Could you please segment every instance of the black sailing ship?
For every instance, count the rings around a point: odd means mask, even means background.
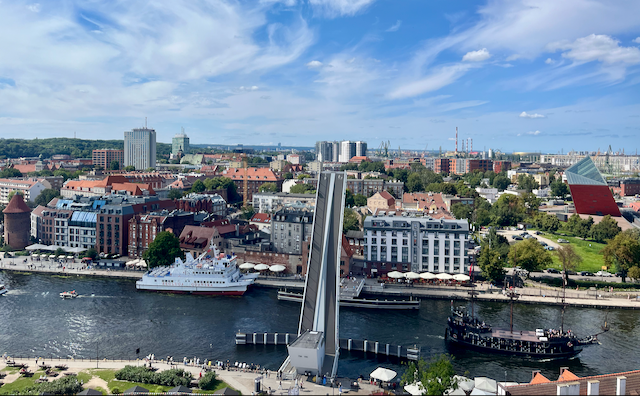
[[[513,290],[508,294],[511,306],[510,329],[502,329],[494,328],[482,321],[477,319],[473,313],[473,302],[476,292],[471,290],[472,310],[471,316],[463,309],[455,309],[452,304],[452,312],[448,319],[445,338],[452,346],[475,350],[482,352],[518,356],[539,360],[554,359],[565,359],[573,357],[580,353],[586,346],[599,345],[598,335],[608,331],[606,321],[601,333],[581,338],[570,331],[564,331],[564,313],[565,305],[563,292],[562,323],[561,329],[537,329],[533,331],[513,331],[513,302],[518,296]]]

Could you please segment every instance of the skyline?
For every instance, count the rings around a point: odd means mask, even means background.
[[[208,1],[194,2],[163,1],[143,3],[80,2],[0,3],[0,108],[0,138],[64,137],[122,139],[124,132],[144,125],[144,116],[158,133],[158,141],[169,142],[183,125],[193,144],[256,144],[312,147],[319,140],[365,140],[373,150],[383,141],[391,140],[391,147],[453,150],[456,126],[461,139],[472,138],[475,150],[564,152],[612,148],[635,152],[640,124],[640,106],[637,86],[640,81],[640,2],[563,1],[475,2],[472,7],[446,3],[359,0],[265,0],[245,2]]]

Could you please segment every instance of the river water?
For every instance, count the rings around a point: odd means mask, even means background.
[[[133,280],[11,274],[0,272],[0,283],[4,283],[10,291],[0,298],[0,353],[19,356],[95,357],[97,353],[100,358],[135,358],[136,347],[141,349],[140,357],[153,352],[158,359],[171,355],[179,362],[184,356],[254,363],[276,370],[287,354],[284,346],[234,346],[236,331],[293,333],[297,330],[300,307],[298,303],[278,301],[275,289],[252,288],[242,297],[220,297],[160,294],[136,291]],[[578,357],[568,361],[539,362],[501,356],[448,350],[443,338],[450,302],[438,300],[424,300],[419,311],[384,311],[344,308],[340,314],[340,338],[366,339],[383,343],[420,346],[424,357],[446,352],[454,354],[454,365],[459,374],[471,376],[488,376],[496,379],[523,382],[530,381],[532,370],[539,369],[551,379],[556,379],[560,366],[567,366],[578,376],[602,374],[637,369],[640,364],[640,311],[569,308],[565,315],[565,326],[579,335],[595,334],[607,318],[612,330],[600,336],[602,345],[586,348]],[[559,327],[561,310],[556,307],[515,304],[514,309],[514,330]],[[340,358],[339,375],[350,377],[366,375],[380,365],[404,372],[403,367],[396,362],[364,358],[344,352]],[[496,303],[476,303],[476,315],[496,327],[508,327],[509,305]],[[62,300],[58,294],[67,290],[75,290],[82,295],[74,300]]]

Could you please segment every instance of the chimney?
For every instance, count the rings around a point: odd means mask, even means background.
[[[587,383],[587,395],[590,396],[598,396],[599,394],[599,381],[597,380],[589,380]]]
[[[560,367],[560,376],[562,376],[565,371],[569,369],[568,367]]]
[[[620,377],[617,377],[616,385],[617,383],[616,390],[616,395],[625,395],[626,389],[626,377],[624,376],[619,376]]]
[[[542,372],[539,370],[533,370],[532,373],[531,380],[533,380],[536,375],[536,374]]]

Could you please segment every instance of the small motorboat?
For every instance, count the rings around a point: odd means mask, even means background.
[[[8,292],[8,291],[5,286],[4,284],[0,284],[0,295],[2,295]]]
[[[70,299],[74,298],[78,296],[78,294],[75,290],[73,291],[68,291],[62,292],[60,293],[60,297],[64,299]]]

